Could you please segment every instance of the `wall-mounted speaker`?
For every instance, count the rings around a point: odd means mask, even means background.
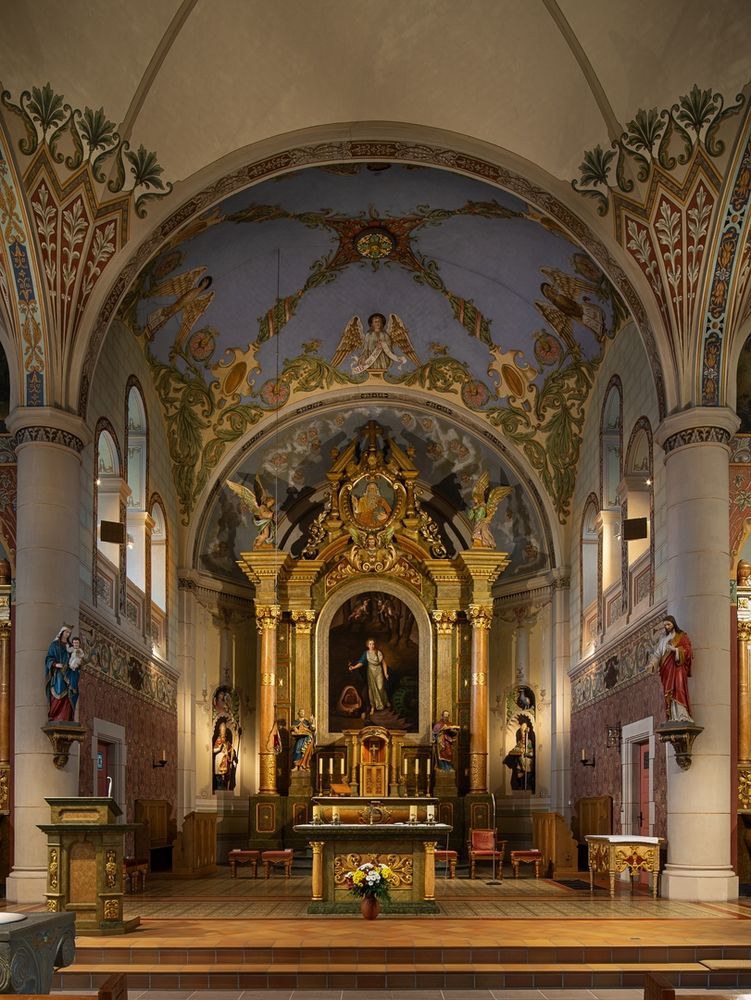
[[[633,540],[644,539],[648,537],[647,517],[644,517],[624,519],[622,527],[623,537],[626,541]]]
[[[125,544],[126,536],[125,524],[121,522],[115,522],[103,520],[100,523],[100,538],[102,542],[118,544],[119,545]]]

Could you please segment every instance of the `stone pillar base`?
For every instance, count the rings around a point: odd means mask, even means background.
[[[662,873],[660,887],[662,897],[676,900],[697,901],[725,901],[738,898],[739,881],[733,870],[729,868],[706,869],[682,867],[668,864]]]
[[[44,902],[47,885],[47,869],[16,869],[11,872],[6,881],[6,899],[10,902],[27,904]]]

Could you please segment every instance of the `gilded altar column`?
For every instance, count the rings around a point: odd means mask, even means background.
[[[467,614],[472,625],[472,654],[470,705],[470,793],[487,793],[488,728],[488,666],[489,634],[492,622],[492,607],[476,604],[470,604]]]
[[[435,716],[439,719],[441,711],[448,710],[452,719],[454,718],[454,706],[455,700],[452,688],[452,668],[454,641],[454,626],[457,619],[457,612],[453,610],[433,610],[432,615],[435,624],[437,637],[436,648],[436,695]]]
[[[487,793],[488,726],[489,634],[492,622],[493,610],[492,586],[509,561],[508,554],[482,547],[475,547],[461,553],[456,561],[461,570],[469,600],[466,614],[472,627],[470,710],[470,785],[469,794]]]
[[[312,687],[312,655],[311,638],[316,616],[316,611],[312,609],[292,610],[291,616],[295,626],[295,655],[294,660],[295,668],[294,693],[295,701],[292,707],[293,711],[302,710],[315,715],[316,709]]]
[[[737,625],[738,659],[738,766],[748,772],[751,768],[751,701],[749,695],[749,652],[748,645],[751,640],[751,619],[740,620],[741,611],[739,602],[739,619]],[[751,805],[749,789],[744,797],[747,801],[738,804],[747,808]]]
[[[276,794],[276,756],[271,740],[271,736],[275,722],[276,694],[277,625],[281,615],[280,605],[274,604],[270,605],[256,605],[256,623],[260,636],[260,697],[259,701],[260,749],[259,753],[260,763],[260,794]]]
[[[731,865],[732,826],[731,785],[733,778],[731,751],[731,689],[730,616],[728,588],[729,444],[739,420],[730,409],[698,407],[670,415],[654,435],[664,451],[665,473],[662,477],[666,531],[667,611],[687,633],[693,648],[693,662],[689,688],[693,721],[704,730],[695,739],[689,768],[682,768],[672,748],[668,747],[667,835],[669,846],[668,861],[662,877],[662,893],[670,899],[728,900],[738,896],[738,878]]]

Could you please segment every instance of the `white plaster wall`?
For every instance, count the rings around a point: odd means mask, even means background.
[[[631,324],[618,336],[607,352],[590,399],[583,429],[583,438],[572,505],[572,523],[570,559],[571,573],[571,649],[572,663],[580,659],[580,520],[588,494],[600,492],[600,422],[605,393],[611,377],[616,374],[620,376],[623,389],[623,444],[624,454],[636,421],[644,415],[650,422],[653,435],[659,423],[658,403],[650,365],[639,334]],[[664,492],[664,472],[662,449],[653,444],[655,513],[654,523],[655,545],[655,603],[659,603],[666,595],[665,547],[666,535]]]
[[[171,564],[168,568],[168,655],[171,666],[177,668],[177,587],[176,564],[180,518],[172,478],[171,465],[161,406],[153,387],[149,366],[136,340],[122,324],[114,322],[106,335],[93,377],[86,422],[93,433],[99,417],[106,417],[114,427],[122,455],[125,448],[125,395],[127,379],[133,374],[138,378],[143,392],[147,413],[149,433],[149,471],[148,496],[157,491],[164,501]],[[81,599],[90,604],[92,599],[93,489],[95,455],[93,442],[83,451],[82,462],[80,565]]]

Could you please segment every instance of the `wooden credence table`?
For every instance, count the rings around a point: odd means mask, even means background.
[[[627,870],[632,880],[642,872],[648,872],[651,877],[652,897],[657,898],[660,866],[660,847],[665,842],[663,838],[626,835],[587,835],[590,890],[593,891],[593,877],[595,872],[607,872],[609,876],[610,897],[615,895],[615,875]]]

